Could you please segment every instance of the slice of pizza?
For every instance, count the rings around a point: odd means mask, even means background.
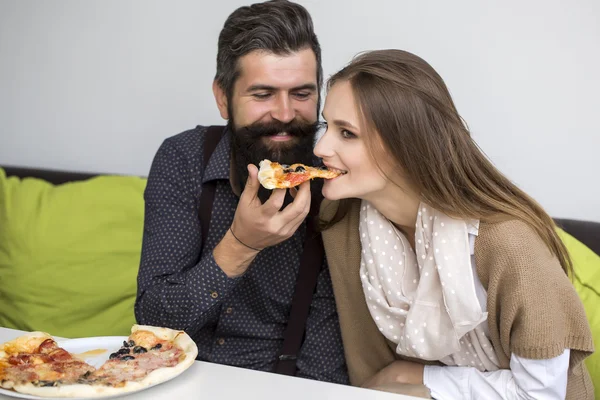
[[[264,159],[259,164],[258,178],[261,185],[267,189],[274,189],[278,188],[283,189],[295,187],[309,180],[317,178],[332,179],[344,174],[343,171],[332,169],[325,167],[313,167],[300,164],[284,165]]]
[[[173,378],[180,374],[192,365],[198,353],[197,346],[185,332],[161,327],[134,325],[131,334],[100,368],[96,369],[59,347],[51,336],[42,332],[29,333],[0,346],[0,386],[20,393],[51,398],[67,397],[92,398],[121,395],[141,390]]]
[[[94,367],[75,357],[63,348],[59,347],[56,341],[48,334],[44,332],[32,332],[3,344],[0,348],[0,388],[17,390],[24,385],[34,388],[43,388],[76,383],[82,377],[90,374],[95,371]]]
[[[91,385],[107,385],[127,392],[170,379],[187,369],[195,360],[198,351],[194,342],[185,332],[150,326],[135,325],[132,329],[132,333],[123,344],[120,349],[110,355],[109,360],[86,379]]]

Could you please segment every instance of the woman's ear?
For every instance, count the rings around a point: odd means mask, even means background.
[[[228,120],[230,116],[229,117],[228,110],[228,104],[227,97],[224,91],[215,79],[214,79],[212,88],[216,103],[219,110],[220,114],[223,119]]]

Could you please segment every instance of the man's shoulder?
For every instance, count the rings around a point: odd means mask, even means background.
[[[198,125],[196,127],[179,133],[169,137],[164,140],[158,153],[171,153],[176,154],[178,158],[196,163],[201,162],[203,156],[204,144],[206,135],[210,127],[215,126],[221,130],[225,127],[221,125]]]
[[[165,139],[163,145],[171,147],[183,152],[188,155],[195,154],[201,154],[204,140],[203,141],[208,126],[199,125],[194,128],[176,134]]]

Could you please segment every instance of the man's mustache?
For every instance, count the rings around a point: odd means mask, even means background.
[[[318,121],[313,123],[305,123],[296,121],[292,121],[288,123],[283,123],[279,121],[274,121],[266,123],[255,123],[238,129],[237,131],[246,138],[253,139],[272,136],[276,135],[280,133],[285,133],[291,136],[300,137],[304,137],[310,135],[314,135],[321,125]]]

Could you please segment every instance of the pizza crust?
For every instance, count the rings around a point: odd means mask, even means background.
[[[198,350],[194,341],[183,331],[174,330],[165,328],[143,325],[133,325],[131,332],[133,333],[140,330],[146,330],[151,332],[161,339],[172,341],[184,350],[184,359],[173,367],[165,367],[157,369],[151,372],[140,381],[128,381],[121,387],[102,386],[98,385],[76,384],[51,387],[42,387],[36,386],[30,383],[15,385],[11,388],[18,392],[42,397],[55,398],[74,398],[78,397],[85,398],[94,398],[125,394],[141,390],[164,382],[174,378],[182,373],[193,364],[198,354]],[[33,337],[38,338],[35,334]]]
[[[278,181],[277,177],[281,175],[281,170],[279,172],[272,168],[272,163],[268,160],[262,160],[259,165],[258,179],[262,186],[268,189],[273,189],[278,188]],[[281,182],[285,184],[290,182]]]
[[[24,353],[30,353],[36,350],[41,344],[43,342],[48,339],[53,339],[53,337],[45,332],[35,331],[24,334],[21,336],[5,343],[0,348],[0,360],[4,359],[13,354]]]

